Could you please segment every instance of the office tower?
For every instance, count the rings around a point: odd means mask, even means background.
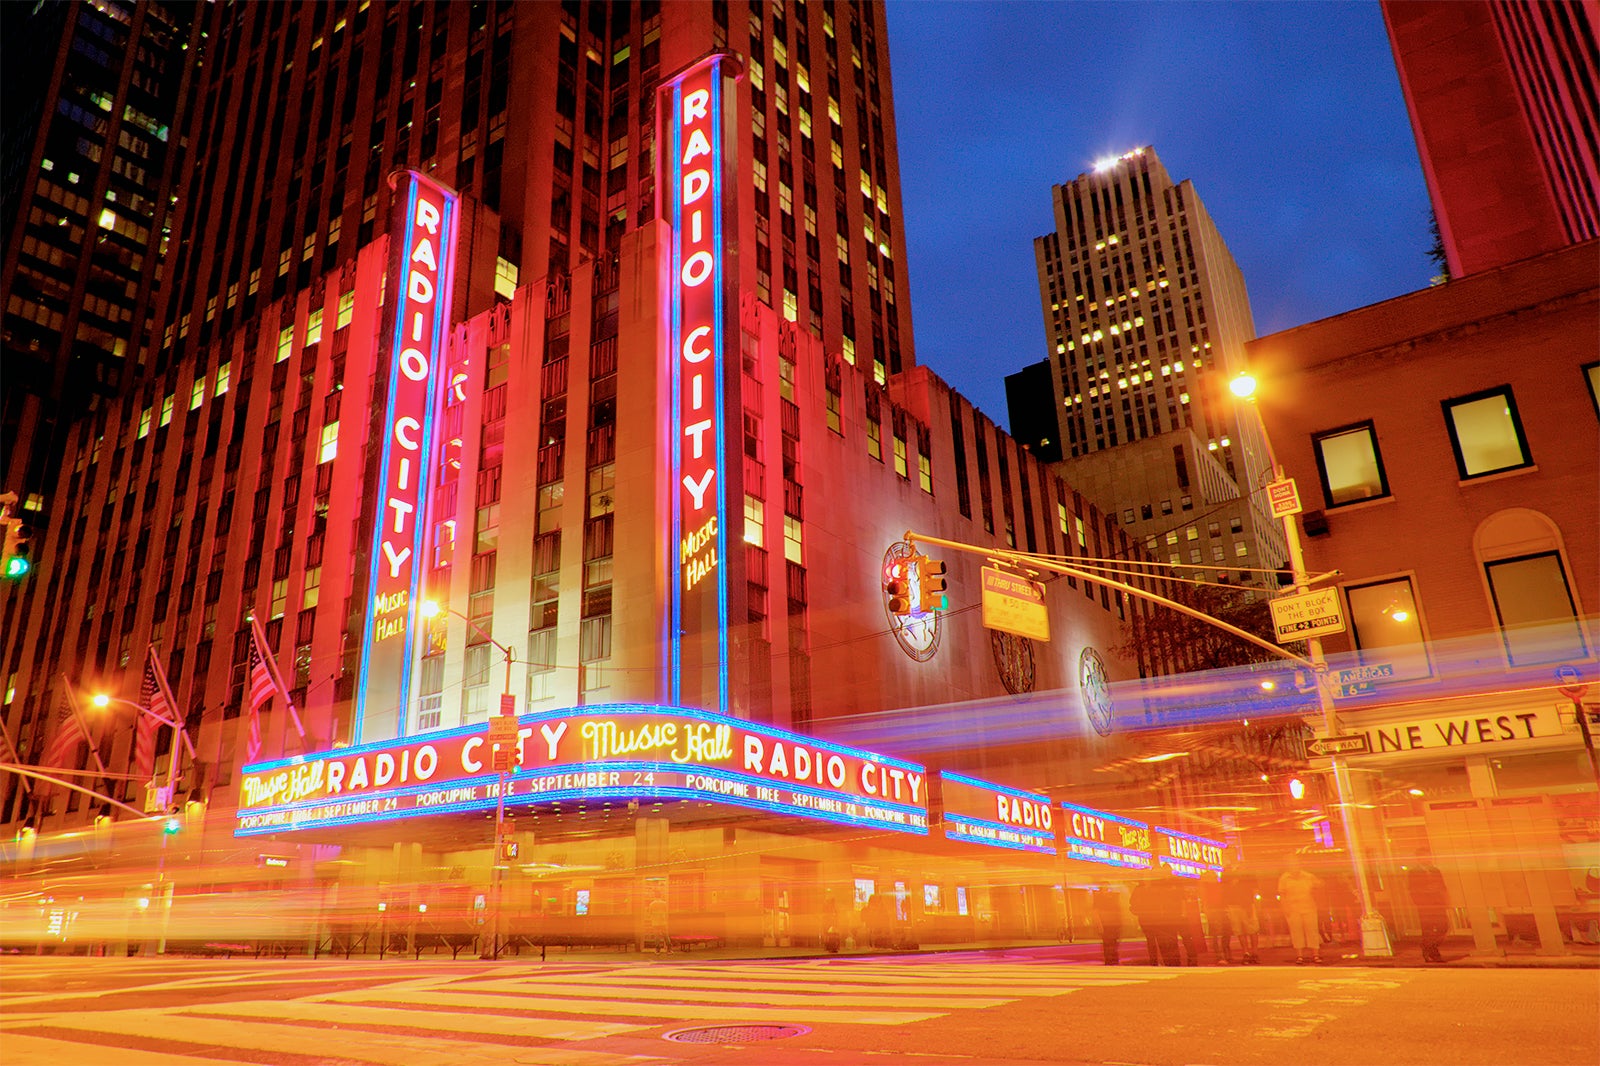
[[[1527,3],[1517,0],[1457,0],[1429,3],[1383,1],[1382,8],[1451,275],[1460,277],[1600,236],[1600,17],[1594,0]]]
[[[1191,182],[1174,183],[1151,147],[1099,162],[1093,170],[1052,189],[1056,231],[1034,240],[1050,360],[1050,394],[1037,396],[1031,411],[1012,408],[1013,424],[1056,426],[1052,446],[1064,456],[1055,469],[1108,512],[1159,561],[1204,566],[1251,583],[1285,558],[1281,537],[1259,490],[1271,467],[1255,416],[1237,407],[1227,388],[1254,330],[1244,279]]]
[[[797,2],[756,7],[725,3],[504,3],[344,3],[215,5],[205,16],[215,57],[199,95],[189,139],[194,156],[177,222],[173,294],[151,359],[162,368],[351,257],[385,226],[389,203],[388,173],[413,166],[498,216],[497,272],[482,291],[616,257],[623,234],[654,217],[655,88],[663,78],[717,48],[771,59],[748,69],[751,122],[740,124],[736,152],[751,185],[739,204],[740,284],[851,360],[875,369],[878,380],[913,364],[886,39],[880,6]]]
[[[4,391],[0,396],[0,492],[16,493],[17,508],[41,539],[56,507],[46,488],[54,483],[69,424],[128,381],[140,331],[146,328],[169,216],[171,182],[179,160],[177,122],[200,42],[194,19],[196,4],[180,2],[108,3],[0,4],[6,110],[0,202],[5,244],[0,279],[0,330],[3,334]],[[20,595],[10,594],[0,628],[10,631]]]

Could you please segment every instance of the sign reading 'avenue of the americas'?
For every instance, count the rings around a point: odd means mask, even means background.
[[[445,340],[448,334],[458,215],[458,195],[415,171],[401,171],[392,177],[399,217],[392,233],[386,297],[393,318],[379,351],[390,358],[378,486],[368,572],[368,605],[363,635],[352,739],[405,735],[415,633],[431,474],[434,462],[434,425]]]

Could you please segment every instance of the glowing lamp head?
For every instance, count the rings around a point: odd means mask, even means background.
[[[436,601],[430,600],[424,600],[419,607],[419,613],[424,618],[433,618],[437,616],[441,613],[442,609]]]
[[[104,694],[96,694],[91,701],[92,705],[98,708],[103,709],[110,705],[110,697]]]
[[[1297,800],[1303,798],[1305,791],[1305,787],[1302,781],[1297,778],[1291,778],[1288,784],[1289,790],[1292,797]]]
[[[1242,399],[1248,399],[1253,398],[1257,385],[1257,381],[1255,377],[1247,372],[1242,371],[1229,382],[1229,387],[1233,394]]]

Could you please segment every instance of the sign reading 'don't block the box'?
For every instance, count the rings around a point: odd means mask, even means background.
[[[1329,588],[1276,598],[1269,603],[1276,632],[1276,638],[1279,643],[1345,631],[1346,625],[1342,613],[1337,589]]]
[[[1266,490],[1271,511],[1275,519],[1301,513],[1303,509],[1294,479],[1287,478],[1267,484]]]
[[[982,570],[982,614],[984,627],[1009,632],[1019,636],[1048,642],[1050,638],[1048,613],[1042,587],[1028,578],[985,566]]]

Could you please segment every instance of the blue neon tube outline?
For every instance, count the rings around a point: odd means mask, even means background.
[[[882,766],[922,773],[926,784],[927,770],[923,764],[796,733],[773,726],[702,708],[640,703],[603,703],[544,710],[518,715],[519,728],[564,718],[609,715],[626,716],[661,715],[691,719],[714,725],[725,724],[772,739],[855,758]],[[392,746],[396,741],[385,739],[342,747],[306,756],[300,755],[250,764],[241,769],[244,774],[268,773],[273,770],[374,753]],[[429,742],[467,735],[486,735],[483,722],[423,733]],[[673,768],[691,765],[673,763]],[[763,779],[766,784],[778,779]]]
[[[674,293],[671,303],[671,354],[670,425],[672,432],[671,455],[672,480],[668,551],[672,584],[670,623],[668,696],[673,705],[682,701],[682,564],[678,547],[681,540],[682,516],[681,454],[682,440],[682,313],[683,299],[681,286],[682,232],[683,222],[681,140],[682,79],[673,86],[671,119],[673,234],[669,285]]]
[[[1052,835],[1035,830],[961,815],[946,815],[944,823],[946,839],[1051,855],[1057,854]],[[1049,844],[1035,844],[1022,841],[1003,841],[977,835],[968,831],[970,827],[987,827],[1023,836],[1053,841]]]
[[[717,410],[716,426],[717,504],[719,565],[717,569],[718,613],[718,711],[729,709],[730,659],[729,649],[728,530],[728,508],[725,434],[726,430],[724,305],[725,273],[723,231],[723,148],[721,59],[711,63],[710,77],[712,142],[713,239],[716,251],[716,266],[713,321],[715,390]]]
[[[368,599],[363,630],[363,641],[357,690],[357,701],[351,728],[351,742],[361,743],[367,709],[370,666],[375,620],[371,599],[381,554],[383,519],[381,511],[374,519],[368,579]],[[392,425],[397,400],[398,368],[393,365],[399,351],[404,320],[403,311],[407,298],[403,280],[397,283],[395,322],[390,351],[391,367],[384,426]],[[405,217],[405,232],[408,236],[415,224],[415,214],[418,186],[415,176],[410,176]],[[386,484],[391,456],[393,434],[386,430],[381,451],[379,489]]]

